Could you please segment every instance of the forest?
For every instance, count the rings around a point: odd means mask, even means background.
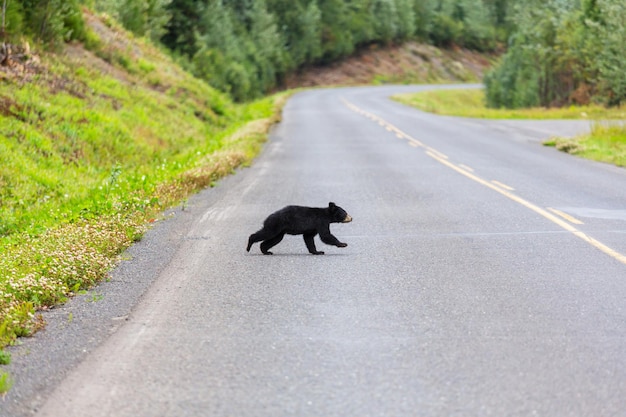
[[[3,45],[26,37],[34,39],[51,48],[72,40],[89,41],[89,35],[82,20],[81,7],[86,7],[112,17],[137,36],[148,38],[167,49],[188,70],[239,102],[257,98],[279,87],[286,74],[316,65],[322,65],[344,58],[372,44],[400,44],[409,40],[418,40],[442,47],[458,47],[503,54],[500,61],[485,78],[488,105],[495,107],[559,106],[595,102],[610,106],[618,105],[626,99],[626,78],[622,75],[626,64],[626,4],[621,0],[233,0],[2,0],[2,31]]]
[[[170,51],[185,68],[217,89],[228,92],[237,102],[257,98],[280,86],[285,75],[309,66],[325,64],[346,57],[371,44],[400,44],[408,40],[419,40],[443,47],[457,46],[482,51],[493,51],[506,40],[510,29],[508,16],[511,0],[193,0],[6,0],[6,39],[15,41],[23,36],[36,38],[50,47],[72,40],[88,41],[89,36],[81,19],[80,8],[85,6],[100,13],[106,13],[138,37],[146,37]]]
[[[595,103],[610,106],[622,105],[626,100],[626,3],[622,0],[530,0],[517,7],[512,15],[514,26],[507,43],[507,51],[500,62],[485,78],[488,106],[515,108],[538,106],[548,107]]]

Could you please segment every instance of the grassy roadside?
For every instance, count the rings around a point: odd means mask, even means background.
[[[77,292],[105,279],[124,249],[139,239],[165,208],[179,203],[198,190],[209,186],[238,167],[247,165],[258,154],[272,124],[277,121],[287,93],[244,104],[235,104],[229,98],[188,74],[157,49],[99,22],[99,35],[91,33],[93,46],[88,51],[79,45],[69,45],[64,55],[33,55],[29,61],[14,68],[0,68],[0,348],[14,342],[17,337],[30,335],[45,325],[39,311],[63,302]],[[11,387],[10,377],[0,369],[0,394]],[[104,43],[98,40],[106,31],[117,41]],[[10,356],[0,349],[0,365],[10,362]]]
[[[608,163],[622,167],[626,167],[626,126],[624,123],[618,124],[597,123],[592,126],[590,134],[582,135],[572,138],[551,138],[543,143],[547,146],[554,146],[561,151],[596,161]]]
[[[554,146],[561,151],[587,158],[620,166],[626,167],[626,126],[623,121],[626,120],[626,106],[615,108],[607,108],[595,105],[589,106],[573,106],[565,108],[495,109],[486,108],[484,101],[484,92],[479,89],[454,89],[452,90],[435,90],[413,94],[396,95],[392,99],[422,110],[443,115],[466,117],[497,119],[578,119],[599,120],[593,124],[591,133],[573,138],[552,138],[543,143],[547,146]]]
[[[484,93],[482,89],[447,89],[445,90],[433,90],[419,93],[394,95],[392,99],[417,108],[421,110],[442,115],[465,117],[496,119],[585,119],[594,120],[598,119],[611,120],[626,120],[626,106],[615,108],[606,108],[598,105],[584,106],[572,106],[564,108],[499,109],[493,109],[485,107]]]

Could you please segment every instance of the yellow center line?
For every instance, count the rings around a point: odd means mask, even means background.
[[[417,140],[407,136],[406,138],[410,143],[416,147],[425,147],[425,145],[421,142]]]
[[[426,147],[427,151],[440,157],[444,159],[449,159],[448,156],[431,147]]]
[[[568,223],[562,215],[570,216],[561,212],[556,215],[551,212],[558,212],[554,209],[544,209],[512,193],[512,188],[496,181],[492,182],[486,180],[474,174],[472,169],[463,165],[457,165],[447,160],[448,156],[431,147],[426,147],[425,153],[433,159],[472,180],[486,187],[491,189],[517,203],[540,215],[581,239],[597,249],[626,265],[626,256],[600,242]],[[360,114],[364,114],[368,117],[372,116],[376,120],[382,125],[394,126],[378,117],[361,110],[356,106],[342,98],[342,102],[349,108]],[[393,128],[398,132],[402,133],[409,142],[415,146],[425,147],[422,143],[411,137],[399,129]]]
[[[496,185],[500,187],[510,191],[514,191],[515,190],[514,188],[507,185],[496,180],[492,180],[491,182]]]
[[[506,190],[502,189],[483,179],[458,167],[450,162],[431,153],[427,152],[427,154],[439,162],[449,167],[467,177],[501,194],[544,217],[596,248],[626,265],[626,256],[618,252],[599,241],[589,236],[560,218],[516,195]]]
[[[565,219],[574,224],[580,225],[584,223],[576,218],[564,212],[557,209],[548,207],[548,211],[549,210],[553,213]]]

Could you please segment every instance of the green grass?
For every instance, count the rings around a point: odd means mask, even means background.
[[[277,95],[246,104],[235,104],[229,98],[188,74],[153,47],[139,44],[143,56],[112,60],[116,76],[103,75],[87,62],[65,59],[55,55],[42,56],[39,71],[27,79],[9,77],[0,82],[0,348],[13,342],[16,337],[31,335],[45,325],[38,310],[63,302],[76,293],[106,279],[109,270],[119,261],[122,251],[138,240],[164,209],[185,200],[190,194],[214,184],[216,180],[249,163],[258,153],[270,127],[277,119],[287,94]],[[10,386],[10,379],[0,375],[0,383]],[[113,55],[128,54],[124,49]],[[126,66],[140,69],[128,72]]]
[[[589,159],[612,164],[626,168],[626,126],[622,123],[615,123],[611,124],[603,123],[595,123],[590,134],[581,135],[573,138],[553,138],[543,143],[547,146],[554,146],[561,151]]]
[[[4,371],[0,371],[0,394],[4,394],[10,390],[13,384],[13,382],[9,374],[10,373],[8,373]]]
[[[397,101],[415,107],[421,110],[437,114],[464,117],[496,119],[588,119],[592,120],[599,119],[626,119],[626,107],[614,108],[606,108],[598,105],[582,106],[572,106],[564,108],[499,109],[486,108],[483,89],[443,89],[409,94],[403,94],[392,96]]]
[[[626,125],[621,121],[626,120],[626,106],[615,108],[607,108],[600,106],[573,106],[565,108],[491,109],[484,106],[484,91],[479,89],[453,89],[451,90],[433,90],[421,93],[397,95],[392,98],[398,101],[425,111],[443,115],[496,119],[587,119],[595,121],[591,133],[573,138],[552,138],[545,142],[545,146],[553,146],[562,151],[582,157],[612,164],[619,166],[626,167]],[[606,122],[611,120],[618,120],[615,122]]]

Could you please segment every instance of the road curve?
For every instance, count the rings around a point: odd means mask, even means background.
[[[556,122],[503,122],[433,116],[386,99],[392,93],[418,90],[425,87],[375,87],[308,91],[297,94],[286,104],[283,119],[255,164],[191,199],[187,207],[153,230],[134,248],[133,257],[112,274],[114,283],[145,279],[151,283],[128,317],[115,317],[112,334],[82,356],[81,362],[36,402],[37,416],[453,416],[547,416],[622,415],[626,409],[626,201],[626,170],[579,159],[539,145],[540,139],[585,125]],[[286,237],[269,256],[261,255],[257,244],[246,254],[247,238],[270,212],[289,204],[324,206],[333,200],[352,215],[353,223],[331,225],[331,231],[350,246],[338,248],[316,243],[325,256],[309,256],[301,237]]]

